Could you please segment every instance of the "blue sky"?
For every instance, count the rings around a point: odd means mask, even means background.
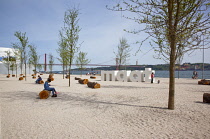
[[[142,47],[141,51],[136,56],[135,53],[140,46],[133,43],[143,40],[145,36],[143,33],[138,35],[130,34],[123,31],[123,29],[138,29],[141,27],[132,21],[125,19],[121,16],[124,13],[110,11],[106,9],[106,5],[112,6],[117,2],[113,0],[0,0],[0,17],[1,21],[0,32],[0,47],[11,47],[11,43],[15,43],[19,41],[14,36],[14,32],[17,31],[26,32],[27,37],[29,38],[29,42],[37,47],[38,53],[41,56],[40,63],[43,63],[44,59],[44,54],[52,53],[55,57],[59,57],[55,49],[58,49],[59,31],[63,25],[63,20],[65,11],[75,5],[79,7],[80,11],[79,20],[79,25],[81,29],[79,36],[79,43],[82,43],[80,50],[87,53],[87,58],[91,60],[90,64],[115,64],[115,56],[113,52],[115,51],[121,37],[126,38],[132,49],[130,58],[128,62],[130,64],[135,64],[137,59],[139,64],[166,64],[163,60],[154,59],[153,56],[155,54],[149,45],[145,43]],[[202,62],[202,50],[198,50],[190,55],[185,55],[183,62],[189,62],[193,63],[198,62]],[[205,50],[205,62],[210,63],[210,49]],[[58,63],[57,59],[55,63]]]

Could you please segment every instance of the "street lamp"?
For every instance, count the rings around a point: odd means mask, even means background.
[[[202,75],[202,79],[204,79],[204,35],[203,37],[203,62]]]
[[[205,39],[206,29],[204,34],[203,32],[203,61],[202,74],[202,79],[204,79],[204,53],[205,45],[204,47],[205,41],[204,43]]]

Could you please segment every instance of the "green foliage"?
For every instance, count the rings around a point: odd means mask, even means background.
[[[156,58],[160,58],[169,61],[170,57],[169,59],[171,49],[170,45],[173,40],[176,47],[175,54],[175,60],[182,56],[189,51],[192,51],[196,49],[200,49],[202,44],[201,42],[205,41],[207,46],[210,42],[206,42],[209,40],[209,28],[210,20],[209,11],[206,9],[209,8],[209,0],[195,0],[191,1],[187,0],[177,1],[172,0],[168,1],[162,0],[144,0],[140,1],[136,0],[124,0],[112,8],[107,8],[114,11],[120,11],[120,12],[124,11],[131,12],[137,14],[132,17],[128,17],[124,16],[125,18],[130,19],[137,23],[142,24],[146,27],[138,30],[128,31],[127,32],[135,34],[139,34],[141,32],[146,32],[148,35],[143,42],[148,41],[152,44],[153,49],[157,52]],[[169,16],[170,12],[172,14]]]
[[[75,53],[78,51],[79,47],[78,48],[77,44],[79,37],[79,33],[81,29],[79,28],[78,23],[79,20],[77,19],[79,14],[79,11],[77,9],[73,8],[74,9],[70,9],[65,12],[64,21],[64,28],[62,28],[63,33],[62,36],[63,36],[62,38],[64,43],[67,43],[65,44],[67,48],[67,54],[69,58],[69,64],[72,64]]]
[[[21,73],[22,75],[22,65],[25,64],[25,74],[26,76],[26,71],[27,55],[28,49],[26,48],[29,48],[28,41],[28,37],[26,37],[26,32],[24,33],[19,32],[15,32],[14,35],[18,39],[19,43],[13,43],[12,45],[15,50],[15,56],[19,61],[20,59],[20,63]],[[26,81],[26,78],[25,79]]]
[[[121,38],[120,41],[119,45],[117,47],[117,52],[114,52],[115,55],[117,59],[117,62],[119,66],[119,70],[120,68],[120,67],[122,64],[126,64],[126,63],[128,60],[130,56],[130,50],[131,52],[130,46],[127,42],[127,39],[125,38]]]
[[[59,48],[58,47],[57,51],[59,54],[60,58],[57,59],[63,64],[63,74],[65,69],[67,70],[67,66],[69,62],[68,51],[67,42],[64,37],[61,31],[59,33],[60,37],[60,41],[58,42]],[[64,79],[64,74],[63,77]]]
[[[51,74],[52,72],[54,62],[54,58],[52,54],[50,52],[49,57],[49,67]]]
[[[201,42],[205,42],[205,46],[209,45],[209,39],[210,19],[208,7],[209,7],[209,0],[146,0],[141,0],[143,1],[135,0],[124,0],[109,10],[118,11],[128,11],[136,14],[136,17],[124,17],[130,19],[142,25],[142,23],[144,28],[140,30],[129,31],[127,32],[137,34],[143,31],[149,35],[141,42],[149,41],[155,52],[159,52],[157,58],[162,58],[166,60],[166,61],[170,61],[170,65],[169,69],[170,73],[169,92],[169,98],[168,109],[174,109],[174,103],[175,81],[175,75],[174,73],[176,60],[188,52],[196,49],[200,49],[204,44],[201,44]]]
[[[87,65],[90,61],[90,60],[86,58],[87,54],[88,53],[80,52],[79,53],[78,57],[77,55],[76,63],[77,67],[81,70],[81,76],[82,74],[82,70],[85,69],[85,65]]]
[[[36,71],[39,60],[40,56],[38,56],[37,48],[33,45],[29,45],[30,50],[29,53],[29,63],[33,65],[35,69],[34,71],[36,75],[37,69]]]
[[[9,51],[5,51],[7,55],[7,56],[2,59],[2,61],[5,65],[8,70],[8,74],[9,74],[9,70],[11,70],[13,75],[13,72],[16,68],[16,58],[12,56],[11,57],[11,52]]]
[[[77,45],[79,37],[79,33],[81,29],[80,28],[78,24],[79,20],[78,18],[79,12],[79,10],[75,8],[73,8],[66,11],[64,17],[64,26],[60,32],[60,36],[61,38],[59,43],[60,49],[59,47],[58,51],[60,54],[60,55],[64,54],[63,58],[61,55],[60,61],[62,61],[63,65],[66,64],[70,65],[69,66],[69,75],[71,71],[71,67],[74,57],[75,53],[78,52],[79,47]],[[69,79],[69,87],[70,85],[70,77]]]
[[[40,64],[35,65],[37,66],[37,68],[39,71],[42,70],[42,65]]]

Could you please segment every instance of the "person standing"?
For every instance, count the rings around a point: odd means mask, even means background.
[[[151,83],[153,83],[154,75],[154,73],[152,71],[151,78]]]

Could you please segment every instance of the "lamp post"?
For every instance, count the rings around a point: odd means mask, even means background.
[[[47,64],[46,53],[45,54],[45,59],[44,59],[45,61],[44,68],[45,73],[47,69]]]
[[[116,58],[116,70],[119,70],[119,58]]]
[[[204,79],[204,34],[203,36],[203,61],[202,74],[202,79]]]

